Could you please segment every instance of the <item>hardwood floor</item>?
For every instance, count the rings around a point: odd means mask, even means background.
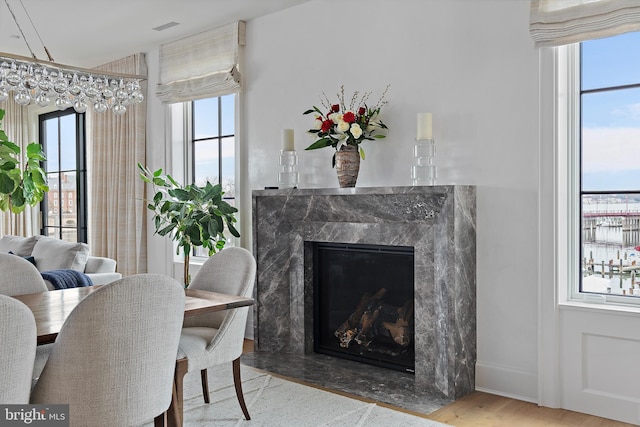
[[[475,392],[447,406],[428,415],[427,418],[457,427],[522,427],[555,426],[607,427],[624,427],[633,425],[566,410],[540,407],[535,404],[481,392]]]
[[[587,427],[630,427],[634,425],[561,409],[555,409],[540,407],[535,404],[482,392],[475,392],[424,417],[456,427],[570,427],[574,426]],[[248,352],[253,352],[253,341],[245,340],[243,351]]]

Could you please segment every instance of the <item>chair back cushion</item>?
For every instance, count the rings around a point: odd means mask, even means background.
[[[47,291],[47,287],[40,273],[33,264],[19,256],[6,253],[0,253],[0,282],[0,294],[12,296]]]
[[[230,247],[218,252],[206,260],[193,279],[189,286],[190,289],[199,289],[247,297],[252,297],[256,272],[256,264],[255,259],[249,251],[240,247]],[[199,326],[219,328],[224,320],[233,311],[222,311],[191,317],[185,319],[185,326]]]
[[[104,286],[86,297],[67,318],[57,338],[46,365],[32,393],[32,403],[70,403],[71,425],[90,425],[94,427],[121,425],[137,425],[150,420],[168,409],[171,400],[176,356],[184,312],[185,293],[182,286],[175,280],[166,276],[150,274],[129,276]]]
[[[0,381],[0,403],[5,404],[28,404],[30,395],[36,350],[37,336],[35,320],[31,310],[21,302],[8,296],[0,295],[0,370],[2,374],[2,381]]]

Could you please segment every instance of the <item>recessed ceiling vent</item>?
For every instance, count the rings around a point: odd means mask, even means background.
[[[153,28],[153,30],[160,31],[162,31],[175,26],[179,25],[179,23],[175,22],[169,22],[167,23],[166,23],[157,27]]]

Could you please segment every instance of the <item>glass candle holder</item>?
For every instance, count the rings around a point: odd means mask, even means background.
[[[435,153],[436,155],[435,141],[432,137],[426,139],[417,139],[415,144],[413,153],[414,159],[414,164],[411,169],[411,173],[413,185],[436,185],[437,169],[434,163]]]
[[[297,155],[295,151],[288,151],[280,150],[280,160],[279,164],[281,169],[278,175],[278,183],[280,188],[297,188],[299,176],[297,170]]]

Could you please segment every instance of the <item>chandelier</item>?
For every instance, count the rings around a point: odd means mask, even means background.
[[[11,95],[19,105],[35,104],[45,107],[53,103],[58,109],[63,110],[73,106],[76,112],[85,113],[90,105],[95,112],[102,113],[110,109],[117,115],[125,114],[129,105],[140,103],[144,100],[139,81],[145,80],[143,76],[116,73],[108,73],[55,63],[47,48],[42,45],[50,61],[38,60],[25,38],[25,42],[33,58],[8,54],[0,52],[0,102],[7,101]],[[5,2],[24,39],[24,34],[7,0]]]

